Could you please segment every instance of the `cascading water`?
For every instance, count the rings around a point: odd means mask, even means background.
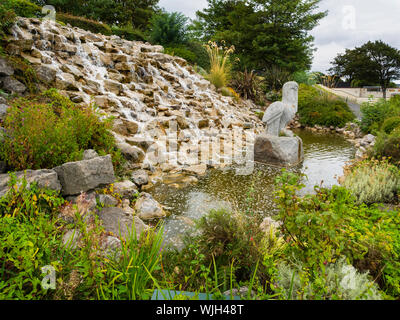
[[[245,123],[251,123],[249,127],[254,128],[254,132],[247,132],[254,136],[263,130],[263,125],[246,104],[237,103],[232,98],[221,96],[210,83],[197,73],[182,59],[161,53],[162,48],[138,42],[127,41],[115,36],[96,35],[78,28],[69,28],[47,21],[21,18],[18,25],[13,28],[14,39],[33,39],[32,47],[28,54],[35,50],[35,56],[40,57],[41,63],[37,67],[46,66],[55,71],[54,84],[63,93],[75,101],[87,104],[93,101],[103,110],[105,116],[109,114],[121,119],[123,125],[132,122],[131,128],[137,127],[137,132],[128,134],[123,129],[113,133],[119,143],[130,143],[132,138],[141,138],[156,142],[162,149],[165,138],[173,125],[167,122],[178,122],[176,136],[180,137],[173,144],[177,148],[165,158],[175,158],[177,153],[181,160],[173,164],[182,167],[193,165],[192,156],[197,153],[192,143],[208,139],[212,136],[225,135],[224,131],[236,127],[243,128]],[[221,155],[211,155],[209,160],[204,152],[202,156],[206,162],[218,166],[218,160],[233,156],[232,153]],[[219,151],[219,143],[214,149]],[[216,144],[221,142],[215,138]]]

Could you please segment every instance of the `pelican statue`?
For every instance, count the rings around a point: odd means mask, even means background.
[[[283,94],[282,101],[276,102],[270,105],[266,111],[262,121],[267,124],[266,125],[267,134],[274,136],[279,136],[282,130],[284,130],[288,124],[295,116],[298,110],[298,92],[299,86],[296,82],[292,81],[286,83],[283,87]]]

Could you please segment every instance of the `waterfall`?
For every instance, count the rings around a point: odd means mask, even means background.
[[[20,26],[16,25],[12,28],[12,34],[15,40],[31,37],[34,41],[32,49],[40,52],[42,63],[51,65],[56,71],[56,78],[65,82],[72,81],[70,76],[62,75],[68,73],[74,76],[75,81],[70,92],[66,88],[64,93],[71,97],[80,96],[86,104],[94,98],[105,114],[111,114],[138,125],[138,133],[132,136],[158,140],[157,144],[162,148],[162,137],[154,137],[154,133],[163,135],[163,124],[178,117],[184,121],[184,128],[180,128],[177,133],[189,137],[187,142],[177,142],[178,152],[183,152],[189,142],[200,142],[208,139],[210,133],[216,136],[224,134],[224,128],[246,119],[250,119],[259,133],[263,130],[263,124],[249,109],[248,104],[242,104],[239,109],[231,97],[223,97],[213,89],[210,83],[190,67],[185,67],[182,59],[160,53],[162,48],[139,42],[126,41],[116,36],[109,37],[91,33],[78,28],[69,28],[50,22],[20,18]],[[204,119],[209,120],[209,127],[199,129],[198,122]],[[116,133],[119,142],[130,138]],[[167,152],[166,157],[172,156]]]

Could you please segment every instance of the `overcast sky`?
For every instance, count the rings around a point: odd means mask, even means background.
[[[328,16],[321,21],[319,26],[312,31],[315,38],[315,46],[317,50],[314,55],[314,60],[312,71],[320,71],[324,72],[330,68],[330,63],[337,54],[345,51],[345,48],[353,48],[361,45],[370,40],[382,40],[399,49],[400,49],[400,0],[322,0],[320,4],[320,9],[329,11]],[[195,18],[195,12],[204,8],[207,6],[207,0],[160,0],[160,6],[165,8],[168,11],[177,11],[182,12],[191,18]]]

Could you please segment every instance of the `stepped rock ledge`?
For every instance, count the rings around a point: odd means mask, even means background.
[[[115,116],[113,132],[119,146],[123,146],[124,153],[133,163],[134,168],[161,168],[163,164],[169,169],[184,169],[201,163],[213,167],[218,167],[223,160],[244,152],[242,146],[231,146],[233,136],[232,132],[236,130],[252,145],[256,136],[264,130],[264,125],[251,110],[257,107],[250,101],[237,101],[219,94],[213,85],[196,72],[184,59],[162,53],[163,47],[141,42],[124,40],[117,36],[107,36],[96,34],[77,28],[68,27],[45,20],[20,18],[12,28],[6,50],[27,59],[32,65],[41,83],[39,89],[56,88],[64,95],[79,104],[96,104],[103,116]],[[165,144],[165,138],[176,122],[175,143]],[[23,94],[24,88],[9,81],[8,91]],[[209,141],[216,145],[214,149],[201,147],[201,141]],[[7,82],[12,75],[2,74],[0,81]]]

